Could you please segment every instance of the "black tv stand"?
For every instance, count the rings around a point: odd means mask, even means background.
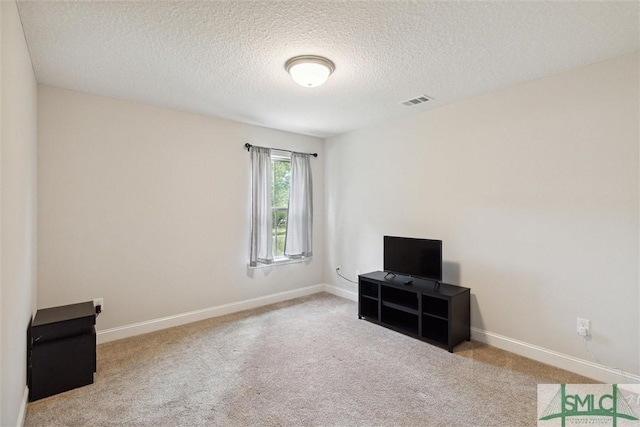
[[[395,277],[388,279],[384,271],[378,271],[359,276],[358,318],[378,324],[421,340],[445,346],[452,353],[455,346],[466,340],[470,340],[470,289],[462,287],[432,281],[423,279],[410,277],[412,286],[406,286],[406,281]]]

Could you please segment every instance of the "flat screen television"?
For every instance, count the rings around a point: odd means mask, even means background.
[[[391,273],[424,278],[440,282],[442,279],[442,240],[437,240],[389,236],[384,236],[384,270]]]

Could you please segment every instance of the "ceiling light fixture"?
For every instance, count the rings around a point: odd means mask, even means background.
[[[285,63],[285,68],[295,82],[304,87],[316,87],[325,83],[330,75],[335,70],[335,66],[333,62],[323,57],[311,55],[303,55],[291,58]]]

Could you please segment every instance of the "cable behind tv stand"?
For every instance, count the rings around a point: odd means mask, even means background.
[[[470,340],[470,289],[462,287],[406,276],[387,277],[386,272],[378,271],[359,276],[358,309],[359,318],[369,321],[419,339],[444,346],[452,353],[455,346],[466,340]],[[408,279],[411,283],[405,284]]]

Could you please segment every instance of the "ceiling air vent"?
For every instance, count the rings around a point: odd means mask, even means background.
[[[421,104],[432,100],[432,98],[431,98],[426,95],[422,95],[422,96],[402,102],[403,105],[408,106],[412,106]]]

